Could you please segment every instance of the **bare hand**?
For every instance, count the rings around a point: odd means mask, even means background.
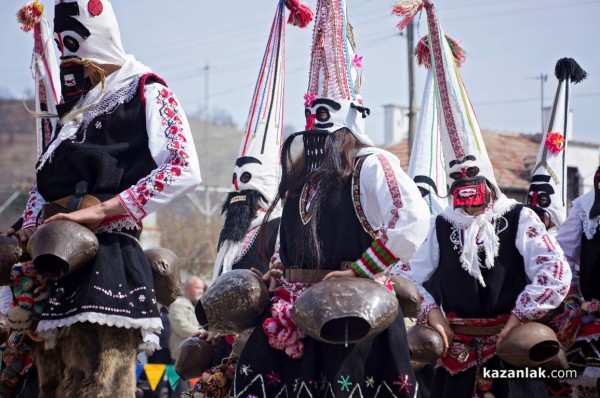
[[[268,290],[271,294],[277,288],[279,284],[277,280],[270,275],[269,273],[263,274],[262,272],[255,268],[251,268],[252,273],[253,272],[261,278],[265,283],[268,287]]]
[[[521,325],[522,323],[519,318],[515,315],[511,314],[506,324],[498,336],[496,346],[498,347],[502,340],[507,336],[509,332],[517,326]]]
[[[429,311],[428,316],[428,324],[435,330],[439,333],[443,340],[444,348],[442,356],[446,356],[450,343],[454,337],[454,333],[450,327],[445,317],[439,308],[434,308]]]
[[[357,277],[352,269],[346,269],[348,270],[338,271],[333,271],[327,274],[323,279],[323,281],[339,277]]]
[[[65,220],[72,221],[92,229],[96,228],[105,218],[116,215],[125,214],[125,210],[116,197],[105,202],[80,210],[69,213],[59,213],[45,220],[44,224],[59,220]]]
[[[208,331],[203,329],[192,335],[192,337],[197,337],[206,341],[209,342],[218,338],[222,335],[216,332]]]
[[[24,243],[28,242],[28,241],[31,236],[37,229],[37,227],[28,227],[15,232],[12,228],[7,231],[7,235],[9,236],[16,235],[19,240]],[[11,233],[9,232],[14,231]]]

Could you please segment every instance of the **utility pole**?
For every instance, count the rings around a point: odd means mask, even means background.
[[[547,74],[542,73],[534,79],[539,80],[540,80],[541,96],[541,133],[543,134],[545,133],[544,116],[544,84],[547,80],[548,76]]]
[[[210,68],[208,60],[206,64],[202,69],[204,71],[205,79],[205,112],[205,129],[207,130],[208,126],[209,116],[209,72]]]
[[[409,155],[412,149],[414,139],[416,119],[415,102],[416,102],[415,89],[415,83],[414,50],[414,25],[412,20],[407,26],[407,39],[408,61],[408,81],[409,96],[408,127]]]

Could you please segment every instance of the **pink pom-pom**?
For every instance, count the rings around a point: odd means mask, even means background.
[[[297,341],[296,343],[289,346],[285,348],[285,354],[294,359],[302,358],[303,354],[303,342],[301,341]]]
[[[275,319],[271,318],[267,318],[263,323],[263,329],[264,333],[268,336],[273,336],[276,334],[279,327],[277,322]]]
[[[290,10],[290,15],[287,23],[303,28],[307,27],[314,18],[314,13],[308,4],[300,2],[299,0],[286,0],[285,3],[286,7]]]

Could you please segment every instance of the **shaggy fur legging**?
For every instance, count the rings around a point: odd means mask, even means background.
[[[100,398],[133,397],[135,393],[136,380],[135,371],[137,348],[141,340],[140,330],[104,326],[87,322],[73,324],[68,334],[58,340],[56,348],[49,350],[43,349],[43,343],[39,343],[35,350],[35,360],[37,365],[40,390],[40,398]]]

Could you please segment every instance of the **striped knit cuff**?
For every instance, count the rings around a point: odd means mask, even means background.
[[[376,275],[387,270],[390,266],[398,261],[398,260],[385,246],[378,237],[362,255],[360,258],[351,264],[351,268],[357,277],[373,278]]]
[[[271,264],[270,269],[268,273],[274,278],[279,281],[283,276],[284,267],[282,263],[278,262],[279,263],[275,263]]]

